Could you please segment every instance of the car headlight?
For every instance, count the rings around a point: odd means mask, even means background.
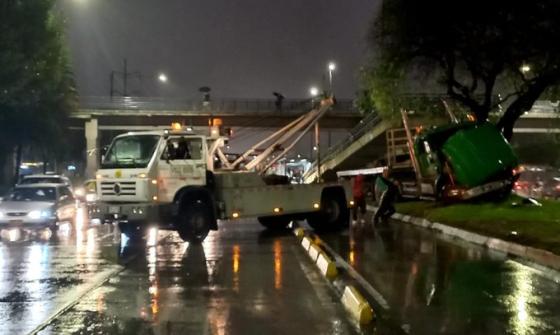
[[[83,188],[76,188],[74,192],[76,196],[83,197],[85,194],[85,189]]]
[[[38,211],[40,210],[35,210],[30,212],[29,211],[28,216],[29,218],[34,219],[47,218],[52,216],[52,211],[48,210]]]
[[[4,217],[4,213],[0,211],[0,218],[3,218]]]
[[[92,202],[96,201],[96,194],[94,193],[90,193],[86,194],[85,198],[87,202]]]
[[[28,217],[32,219],[37,219],[41,218],[41,211],[35,210],[33,211],[32,211],[28,213]]]

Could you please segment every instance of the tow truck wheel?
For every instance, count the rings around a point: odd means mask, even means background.
[[[340,229],[348,226],[350,213],[345,201],[344,191],[341,189],[331,189],[324,192],[321,199],[321,210],[318,212],[310,214],[307,218],[307,222],[313,229],[321,231],[330,231]]]
[[[288,226],[291,221],[289,218],[280,216],[275,217],[271,216],[267,217],[258,217],[258,220],[261,225],[268,229],[273,230],[279,230],[284,229]]]
[[[180,237],[185,241],[199,243],[203,241],[209,233],[212,216],[209,206],[204,199],[197,199],[182,205],[178,221],[177,230]]]

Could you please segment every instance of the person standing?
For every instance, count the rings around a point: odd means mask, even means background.
[[[378,202],[378,208],[375,213],[373,217],[373,225],[376,226],[381,222],[385,222],[395,213],[395,209],[393,204],[397,195],[398,190],[396,186],[389,178],[389,171],[386,167],[383,171],[382,175],[380,175],[376,178],[375,187],[375,192],[376,198]]]
[[[360,174],[354,178],[353,185],[353,195],[354,205],[352,213],[354,222],[357,222],[358,218],[358,211],[360,214],[360,222],[362,223],[366,222],[364,218],[366,213],[366,204],[364,188],[364,176]]]

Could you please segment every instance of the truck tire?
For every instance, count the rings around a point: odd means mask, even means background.
[[[273,230],[279,230],[284,229],[288,226],[291,221],[291,219],[287,217],[279,216],[269,216],[267,217],[258,217],[258,220],[261,225],[268,229]]]
[[[179,215],[177,222],[177,230],[180,237],[185,241],[195,243],[200,243],[206,238],[209,232],[212,220],[211,204],[203,197],[196,197],[181,205]]]
[[[314,229],[318,231],[334,231],[348,226],[349,220],[350,212],[346,203],[345,198],[344,190],[340,188],[333,188],[324,190],[321,199],[321,208],[319,212],[313,213],[308,216],[307,219],[308,224]]]

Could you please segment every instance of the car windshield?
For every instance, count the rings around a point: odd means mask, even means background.
[[[147,166],[157,146],[159,136],[155,135],[133,135],[115,139],[109,149],[102,163],[102,168],[143,168]]]
[[[17,188],[12,191],[8,196],[8,200],[13,201],[48,201],[48,202],[56,200],[56,191],[54,187],[33,187],[31,188]]]
[[[24,178],[21,182],[21,184],[31,184],[46,183],[65,184],[65,182],[62,178],[58,177],[27,177],[29,178]]]

